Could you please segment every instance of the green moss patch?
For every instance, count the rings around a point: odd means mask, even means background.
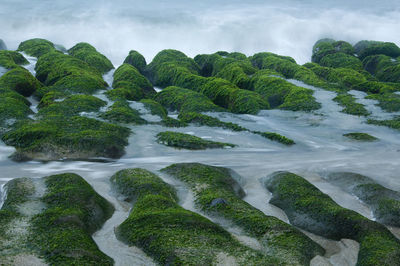
[[[35,39],[31,39],[20,43],[19,48],[18,46],[18,51],[22,51],[31,56],[38,57],[38,58],[45,54],[50,52],[55,51],[54,44],[48,40],[36,38]]]
[[[158,102],[154,100],[150,99],[142,99],[140,102],[144,105],[146,109],[150,110],[150,112],[152,115],[156,115],[162,118],[166,118],[168,113],[166,109]]]
[[[138,52],[134,50],[132,50],[128,53],[130,54],[125,58],[124,63],[129,64],[135,67],[139,72],[143,74],[147,65],[146,61],[143,55]]]
[[[206,115],[194,112],[185,112],[179,114],[178,118],[182,121],[186,123],[192,123],[198,125],[213,127],[220,127],[226,129],[228,129],[234,131],[247,131],[247,129],[240,126],[236,124],[229,122],[224,122],[216,118]]]
[[[188,184],[195,194],[195,203],[201,210],[210,215],[222,217],[231,221],[236,225],[244,229],[247,234],[260,240],[266,253],[281,259],[286,265],[301,265],[308,264],[313,257],[319,254],[323,254],[323,249],[298,230],[274,217],[266,215],[241,199],[246,195],[232,175],[232,170],[225,168],[212,166],[196,163],[183,163],[181,164],[174,164],[162,170],[162,171],[171,175]]]
[[[384,226],[368,219],[353,211],[343,208],[337,204],[327,195],[323,193],[317,188],[303,178],[294,174],[287,172],[277,172],[271,176],[266,183],[266,187],[272,192],[273,196],[270,202],[284,210],[292,224],[309,231],[323,236],[329,238],[337,240],[344,238],[354,239],[360,243],[360,248],[357,265],[374,265],[378,263],[384,265],[390,265],[397,264],[400,260],[400,241]]]
[[[241,245],[225,230],[202,216],[184,209],[176,203],[177,198],[175,190],[169,185],[165,183],[157,176],[143,169],[126,169],[119,172],[110,179],[116,189],[130,200],[136,201],[128,218],[116,230],[117,237],[128,244],[139,246],[150,256],[160,264],[181,265],[211,265],[221,263],[220,256],[232,258],[237,265],[277,265],[279,261],[271,258]]]
[[[210,148],[218,148],[231,147],[235,147],[236,145],[228,143],[216,142],[207,140],[194,136],[187,134],[177,132],[167,131],[165,132],[161,132],[157,134],[157,142],[164,145],[173,147],[194,150],[200,150]]]
[[[114,211],[114,207],[98,194],[93,189],[83,178],[75,174],[68,173],[50,176],[44,179],[47,187],[46,193],[41,200],[47,205],[45,210],[41,213],[33,217],[30,232],[29,242],[32,248],[42,256],[43,256],[48,263],[60,265],[87,265],[92,264],[113,265],[113,260],[100,251],[90,235],[102,227],[105,221],[111,217]]]
[[[400,130],[400,117],[396,117],[396,118],[389,120],[382,120],[368,119],[367,122],[368,124],[372,124],[380,126],[384,126],[395,129]]]
[[[296,144],[295,141],[277,133],[271,132],[262,132],[256,131],[252,133],[254,133],[260,135],[265,138],[269,139],[269,140],[278,142],[285,145],[290,146]]]
[[[69,54],[86,62],[91,66],[95,68],[101,73],[103,74],[108,72],[112,69],[114,68],[110,60],[96,50],[94,47],[87,43],[79,43],[74,46],[68,50]]]
[[[35,121],[30,121],[25,123],[5,134],[1,139],[8,145],[14,146],[17,150],[11,157],[17,161],[34,159],[39,160],[78,159],[86,159],[94,157],[120,158],[124,153],[124,147],[128,144],[127,139],[130,133],[129,129],[119,126],[102,122],[94,119],[76,116],[68,117],[60,115],[54,115]]]
[[[352,140],[361,141],[365,141],[369,142],[378,140],[377,138],[366,133],[361,133],[356,132],[352,133],[347,133],[342,135]]]
[[[7,72],[2,76],[0,78],[0,88],[4,88],[13,90],[19,93],[24,96],[29,96],[33,94],[36,90],[42,86],[40,82],[27,70],[21,67],[17,67]]]
[[[365,109],[364,105],[357,103],[355,97],[347,93],[339,93],[333,100],[337,102],[341,106],[345,108],[342,111],[342,112],[353,115],[362,116],[368,116],[370,113]]]
[[[145,120],[140,117],[140,113],[136,110],[131,108],[127,102],[122,100],[119,100],[114,103],[106,112],[99,116],[111,122],[121,123],[138,124],[136,125],[147,124],[146,120]]]
[[[29,63],[22,54],[19,53],[15,51],[1,50],[0,51],[0,66],[1,66],[7,69],[11,69],[16,67],[19,65],[25,65]]]

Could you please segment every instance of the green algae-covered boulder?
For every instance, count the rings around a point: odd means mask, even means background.
[[[312,62],[316,63],[320,63],[322,59],[326,56],[337,53],[341,53],[349,55],[353,55],[354,53],[354,49],[352,45],[344,41],[335,41],[331,39],[322,39],[316,42],[316,43],[313,47]]]
[[[111,107],[109,107],[107,111],[100,115],[100,117],[114,123],[136,124],[139,125],[148,123],[146,121],[140,117],[140,113],[136,110],[131,108],[127,102],[123,100],[119,100],[114,103]]]
[[[43,178],[47,189],[41,200],[45,204],[46,208],[39,214],[32,218],[32,224],[30,230],[29,242],[34,251],[40,254],[50,265],[91,265],[95,264],[106,265],[113,265],[113,260],[100,251],[91,236],[95,231],[99,230],[106,220],[110,218],[114,211],[114,207],[102,197],[81,177],[72,173],[67,173],[50,176]]]
[[[174,111],[176,110],[181,112],[179,113],[192,112],[204,112],[223,111],[223,109],[212,102],[209,98],[202,94],[191,90],[173,86],[170,86],[157,93],[155,100],[161,104],[161,105],[170,110]]]
[[[306,88],[299,87],[281,78],[264,74],[258,75],[256,74],[253,78],[254,86],[254,90],[264,97],[268,101],[271,108],[277,108],[286,110],[299,111],[310,111],[315,110],[321,108],[321,104],[317,102],[313,96],[312,97],[313,91]]]
[[[28,115],[33,114],[32,110],[30,108],[30,103],[21,95],[12,90],[0,88],[0,135],[7,131],[11,129],[12,126],[17,122],[28,118]]]
[[[400,111],[400,96],[399,94],[391,93],[382,93],[380,94],[371,94],[366,97],[368,99],[378,100],[379,102],[377,105],[387,112],[396,112]]]
[[[31,160],[33,159],[46,161],[64,159],[87,159],[95,157],[120,158],[124,153],[124,147],[128,144],[127,139],[130,133],[128,128],[110,124],[86,117],[72,116],[70,117],[59,114],[46,116],[38,120],[25,123],[5,134],[1,139],[8,145],[15,146],[16,152],[11,156],[15,161]]]
[[[157,142],[164,145],[176,148],[194,150],[203,150],[205,149],[216,148],[235,147],[236,145],[228,143],[217,142],[203,139],[192,135],[176,132],[168,131],[164,131],[166,132],[161,132],[157,134]]]
[[[357,265],[398,265],[400,262],[400,240],[390,233],[386,227],[376,222],[370,220],[353,211],[344,208],[335,203],[329,196],[321,192],[320,190],[300,176],[287,172],[275,172],[266,182],[266,187],[271,191],[273,196],[270,202],[284,210],[292,224],[310,232],[321,235],[325,237],[337,240],[344,238],[353,239],[360,243]]]
[[[214,127],[220,127],[226,129],[228,129],[234,131],[247,131],[247,129],[242,127],[237,124],[236,124],[229,122],[224,122],[220,120],[217,118],[195,112],[181,112],[178,117],[180,120],[186,123],[191,123],[196,125]]]
[[[354,173],[348,172],[335,172],[327,175],[326,179],[331,183],[338,186],[348,192],[354,195],[359,199],[370,207],[377,221],[384,224],[399,227],[400,225],[400,192],[394,191],[383,186],[377,183],[369,177]]]
[[[105,92],[108,98],[114,101],[119,100],[123,100],[138,101],[144,98],[146,96],[145,95],[142,89],[138,86],[132,83],[125,81],[121,81],[119,82],[114,84],[113,86],[114,88]]]
[[[19,93],[24,96],[29,96],[33,94],[33,93],[43,85],[27,70],[21,67],[16,67],[6,73],[0,77],[0,88],[4,88],[13,90]]]
[[[15,51],[1,50],[0,51],[0,66],[5,68],[7,69],[11,69],[16,67],[19,65],[25,65],[29,63],[23,55]]]
[[[143,55],[138,52],[134,50],[130,50],[129,54],[125,59],[123,63],[129,64],[136,68],[139,72],[143,74],[145,73],[145,69],[147,65],[146,61]]]
[[[272,141],[278,142],[284,145],[290,146],[296,144],[295,141],[289,138],[284,136],[277,133],[271,132],[267,132],[253,131],[254,134],[257,134]]]
[[[143,104],[145,108],[149,110],[152,115],[156,115],[164,119],[165,118],[167,118],[168,112],[160,103],[154,100],[150,99],[143,99],[139,102]]]
[[[35,67],[36,73],[36,77],[42,82],[46,85],[53,85],[61,79],[71,75],[79,76],[88,75],[99,80],[103,80],[101,75],[98,70],[90,66],[85,62],[79,59],[69,55],[66,55],[58,51],[54,51],[44,55],[39,58]],[[106,83],[103,81],[105,87]]]
[[[358,54],[359,58],[362,60],[366,57],[372,55],[376,55],[380,54],[395,58],[400,56],[400,49],[396,44],[389,42],[382,42],[378,43],[375,43],[371,45],[369,45],[365,48],[360,50]]]
[[[87,43],[79,43],[74,46],[68,50],[68,53],[73,56],[80,59],[80,60],[84,61],[96,69],[101,73],[104,74],[114,68],[110,60],[96,50],[94,47]]]
[[[353,46],[356,54],[359,55],[361,51],[371,46],[376,45],[382,44],[382,42],[376,41],[363,40],[358,42]]]
[[[239,175],[227,168],[217,167],[196,163],[182,163],[174,164],[161,170],[186,183],[194,193],[196,205],[207,214],[224,218],[243,229],[249,235],[256,238],[261,242],[263,251],[272,256],[279,258],[287,265],[307,265],[314,256],[323,254],[324,250],[297,229],[285,223],[274,217],[266,215],[243,200],[245,193],[237,181],[234,177]]]
[[[321,66],[337,68],[350,68],[356,70],[362,70],[363,68],[362,62],[357,57],[343,53],[339,52],[340,53],[329,54],[323,57],[319,62]]]
[[[395,129],[400,130],[400,117],[394,117],[396,118],[385,120],[368,119],[367,122],[368,124],[372,124],[380,126],[384,126]]]
[[[148,79],[141,74],[140,73],[136,68],[129,64],[124,63],[126,64],[121,65],[114,73],[114,77],[113,86],[115,88],[119,88],[124,86],[119,83],[124,82],[123,85],[127,84],[127,83],[140,88],[142,92],[146,97],[150,97],[154,95],[156,92],[151,84]]]
[[[38,57],[38,58],[45,54],[50,52],[55,51],[54,44],[48,40],[36,38],[35,39],[31,39],[20,43],[19,47],[18,47],[17,51],[21,51],[31,56]]]
[[[257,114],[260,110],[269,108],[268,103],[262,99],[260,95],[254,92],[240,89],[229,81],[221,78],[212,77],[206,78],[199,75],[198,65],[194,61],[194,60],[179,52],[167,50],[159,53],[152,62],[148,65],[147,70],[154,84],[163,87],[172,86],[170,85],[181,87],[199,92],[205,95],[213,101],[218,106],[229,109],[229,111],[236,113],[244,113]],[[175,58],[172,54],[176,54]]]
[[[279,259],[275,259],[242,245],[226,231],[203,216],[184,209],[177,204],[177,196],[174,188],[164,182],[156,175],[146,170],[138,168],[134,169],[127,169],[117,172],[111,179],[112,186],[130,201],[135,201],[129,217],[116,229],[117,238],[130,245],[135,245],[141,248],[157,262],[163,265],[214,265],[220,263],[224,264],[229,263],[237,265],[275,265],[280,264]]]
[[[38,116],[54,116],[58,115],[67,116],[72,116],[79,115],[83,112],[98,112],[100,108],[106,105],[106,102],[96,97],[89,95],[80,95],[82,94],[75,95],[71,95],[64,98],[64,97],[59,98],[52,93],[51,92],[48,98],[47,94],[43,97],[40,103],[41,108],[39,109]]]

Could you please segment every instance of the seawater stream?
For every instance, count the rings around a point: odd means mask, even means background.
[[[131,126],[133,133],[129,138],[129,144],[126,148],[126,154],[118,160],[107,160],[103,162],[79,161],[56,161],[44,163],[35,161],[18,163],[12,161],[7,157],[14,152],[14,148],[6,146],[0,141],[0,187],[13,178],[22,177],[37,178],[54,174],[69,172],[77,173],[86,179],[94,188],[99,193],[115,206],[116,212],[106,223],[102,229],[94,234],[94,239],[101,250],[114,259],[117,265],[150,265],[155,263],[137,247],[129,247],[115,239],[114,230],[129,214],[131,206],[115,197],[111,190],[109,178],[120,169],[139,167],[158,173],[167,182],[177,187],[182,207],[198,212],[193,203],[193,197],[184,185],[167,176],[160,174],[159,170],[173,163],[196,162],[231,168],[242,176],[241,183],[247,194],[245,200],[268,215],[273,215],[284,221],[288,222],[286,215],[282,210],[268,203],[271,195],[262,185],[262,179],[276,171],[285,170],[300,174],[330,196],[340,205],[358,212],[368,218],[373,219],[370,209],[353,196],[328,183],[321,177],[324,173],[332,171],[351,171],[369,176],[381,184],[394,190],[400,190],[400,179],[397,174],[400,167],[400,132],[388,128],[365,124],[366,118],[344,114],[340,112],[342,108],[332,101],[336,93],[308,86],[297,81],[289,80],[295,84],[313,89],[315,98],[323,105],[321,109],[311,113],[296,112],[277,110],[265,110],[256,115],[240,115],[228,113],[208,113],[222,120],[236,123],[252,130],[277,132],[294,140],[297,144],[290,147],[285,146],[248,132],[234,132],[218,128],[191,126],[183,128],[167,128],[153,124],[137,126]],[[178,131],[217,141],[229,142],[239,146],[235,148],[197,151],[178,150],[158,144],[155,140],[156,133],[168,130]],[[346,241],[330,241],[316,236],[312,236],[328,250],[326,257],[313,259],[313,265],[354,265],[358,248],[357,243]],[[245,244],[256,248],[258,243],[224,221],[212,219],[223,226]],[[368,143],[350,141],[341,135],[351,132],[365,132],[377,137],[379,141]],[[131,106],[140,109],[146,119],[157,119],[144,110],[141,104],[132,101]],[[374,116],[386,117],[386,113],[379,108],[374,108]],[[112,84],[112,72],[105,76],[107,83]],[[111,104],[100,91],[97,96]],[[0,206],[5,193],[0,189]],[[399,230],[394,227],[393,231],[398,235]],[[33,65],[35,60],[30,60]]]

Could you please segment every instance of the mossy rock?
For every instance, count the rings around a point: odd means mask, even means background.
[[[27,70],[21,67],[16,67],[6,73],[0,77],[0,88],[4,88],[13,90],[19,93],[24,96],[29,96],[33,94],[38,88],[42,87],[42,84]]]
[[[142,119],[140,115],[139,111],[136,110],[131,108],[127,102],[123,100],[119,100],[114,103],[106,112],[100,115],[100,117],[114,123],[118,123],[133,124],[138,125],[147,124],[146,120]]]
[[[377,138],[366,133],[352,132],[354,133],[347,133],[342,135],[352,140],[368,142],[370,142],[378,140]]]
[[[71,95],[65,98],[60,95],[55,94],[50,92],[49,97],[46,97],[47,94],[43,97],[40,103],[41,108],[39,109],[38,116],[55,116],[59,115],[66,116],[74,116],[79,115],[83,112],[98,112],[100,108],[106,105],[106,102],[96,97],[89,95]]]
[[[8,145],[14,146],[17,150],[11,157],[17,161],[31,160],[33,159],[46,161],[64,159],[89,159],[95,157],[120,158],[124,153],[124,147],[128,144],[127,139],[130,133],[128,128],[110,124],[89,118],[76,116],[68,117],[61,115],[49,115],[39,120],[27,122],[5,134],[1,139]]]
[[[296,144],[295,141],[277,133],[271,132],[263,132],[255,131],[252,133],[257,134],[272,141],[278,142],[285,145],[290,146]]]
[[[202,94],[191,90],[173,86],[168,87],[157,93],[154,99],[167,109],[174,111],[179,111],[180,113],[191,112],[209,112],[222,111],[223,109],[214,104],[209,98]]]
[[[315,110],[321,108],[321,104],[317,102],[313,96],[312,97],[313,91],[312,90],[296,86],[289,82],[281,78],[275,77],[267,74],[265,75],[257,75],[253,78],[254,86],[254,90],[264,97],[268,101],[271,108],[277,108],[286,110],[299,111],[310,111]]]
[[[320,60],[320,64],[321,66],[337,68],[350,68],[356,70],[361,70],[363,69],[363,65],[361,61],[357,57],[347,54],[339,52],[340,53],[329,54],[325,56]]]
[[[337,102],[340,106],[344,107],[342,111],[342,112],[353,115],[362,116],[368,116],[370,113],[365,109],[364,105],[357,103],[355,98],[351,94],[345,93],[339,93],[333,100]]]
[[[131,50],[128,55],[125,59],[123,63],[129,64],[135,67],[139,72],[143,74],[145,73],[145,69],[147,65],[146,61],[143,55],[138,52],[134,50]]]
[[[371,45],[370,45],[363,49],[359,51],[358,55],[361,60],[368,56],[373,55],[381,54],[395,58],[400,56],[400,49],[396,44],[389,42],[383,42],[379,43],[375,43]]]
[[[114,101],[121,100],[139,101],[145,97],[145,95],[142,89],[138,86],[132,83],[126,81],[122,81],[115,84],[113,89],[109,90],[105,93],[109,99]]]
[[[156,92],[153,87],[149,80],[139,72],[136,68],[129,64],[124,63],[126,64],[121,65],[114,73],[114,77],[113,86],[114,88],[118,88],[121,87],[120,83],[122,82],[126,82],[135,85],[141,89],[143,93],[146,97],[150,97],[154,95]]]
[[[74,46],[68,50],[69,54],[86,62],[91,66],[98,70],[100,73],[104,74],[108,72],[112,69],[114,68],[110,60],[96,50],[94,47],[87,43],[79,43]]]
[[[247,129],[240,126],[236,124],[229,122],[224,122],[216,118],[206,115],[194,112],[184,112],[179,114],[178,118],[182,121],[186,123],[192,123],[197,125],[213,127],[218,127],[231,130],[234,131],[247,131]]]
[[[1,50],[0,51],[0,66],[1,66],[7,69],[11,69],[16,67],[19,65],[25,65],[29,63],[25,57],[21,54],[15,51]]]
[[[382,44],[382,42],[378,41],[363,40],[358,42],[353,46],[356,54],[360,54],[361,51],[365,49],[374,45]]]
[[[41,213],[33,217],[30,231],[29,244],[35,251],[45,258],[46,262],[55,265],[88,265],[100,263],[102,265],[113,265],[113,260],[100,251],[90,235],[102,227],[105,221],[111,217],[114,211],[114,207],[102,197],[81,177],[75,174],[69,173],[64,174],[55,175],[44,178],[47,190],[41,200],[46,204],[46,209]]]
[[[168,111],[158,102],[154,100],[150,99],[143,99],[140,101],[144,106],[145,108],[149,110],[152,115],[156,115],[162,118],[166,118],[168,113]]]
[[[62,53],[57,51],[53,51],[43,55],[39,58],[35,67],[36,73],[36,77],[43,83],[48,86],[54,85],[62,79],[71,76],[77,77],[78,76],[89,76],[94,79],[103,84],[103,89],[107,86],[102,77],[100,72],[96,69],[90,66],[85,62],[79,59],[69,55],[66,55]],[[75,79],[69,79],[69,82],[71,82]]]
[[[134,200],[135,203],[129,216],[121,225],[117,227],[116,234],[118,238],[129,245],[139,246],[158,263],[172,265],[210,265],[217,264],[221,255],[231,258],[236,265],[274,265],[279,264],[279,260],[270,257],[239,244],[227,231],[200,215],[184,209],[177,204],[177,196],[173,187],[165,183],[157,176],[143,169],[126,169],[117,173],[110,179],[114,188],[129,200]]]
[[[157,142],[164,145],[172,147],[193,150],[201,150],[209,148],[216,148],[235,147],[236,145],[228,143],[216,142],[203,139],[192,135],[176,132],[168,131],[164,131],[166,132],[161,132],[157,134]]]
[[[258,239],[263,246],[263,250],[268,254],[274,257],[279,258],[287,265],[307,265],[313,257],[317,255],[321,255],[325,252],[321,247],[295,228],[281,221],[275,217],[266,215],[243,200],[245,193],[233,176],[239,176],[228,168],[217,167],[196,163],[182,163],[180,164],[174,164],[161,170],[164,172],[171,175],[184,182],[191,188],[194,193],[196,206],[209,215],[221,217],[230,221],[241,228],[249,235]]]
[[[388,225],[399,227],[400,225],[400,193],[387,188],[377,183],[369,177],[354,173],[348,172],[335,172],[327,175],[326,179],[331,183],[340,187],[346,191],[354,195],[371,208],[374,216],[378,222]]]
[[[323,193],[317,188],[303,178],[294,174],[287,172],[275,172],[266,182],[266,187],[271,191],[273,196],[270,202],[284,210],[292,224],[310,232],[332,239],[339,240],[343,238],[353,239],[360,243],[357,265],[374,265],[378,264],[385,265],[398,265],[400,261],[400,241],[384,226],[368,219],[353,211],[343,208],[336,203],[327,195]]]
[[[38,58],[45,54],[49,53],[50,52],[55,51],[54,44],[48,40],[37,38],[34,39],[31,39],[20,43],[18,48],[17,51],[22,51],[31,56],[38,57]]]
[[[312,62],[317,63],[321,63],[323,59],[327,56],[334,54],[339,53],[350,55],[354,55],[354,49],[352,45],[344,41],[335,41],[331,39],[324,39],[317,41],[317,42],[313,47]]]
[[[176,119],[168,116],[164,118],[163,118],[161,122],[161,124],[162,126],[174,128],[184,127],[188,126],[186,125],[188,124],[178,119]]]
[[[0,135],[6,131],[10,130],[17,121],[27,119],[28,115],[33,114],[33,111],[29,108],[30,103],[21,95],[13,91],[0,89]]]

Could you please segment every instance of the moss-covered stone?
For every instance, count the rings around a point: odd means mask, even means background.
[[[326,177],[328,181],[340,187],[346,191],[354,195],[370,207],[377,221],[384,224],[399,227],[400,225],[400,193],[387,188],[377,183],[369,177],[354,173],[348,172],[334,172],[336,173],[331,173]]]
[[[33,94],[36,90],[42,86],[40,82],[27,70],[21,67],[17,67],[7,72],[2,76],[0,78],[0,88],[4,88],[13,90],[25,96],[29,96]]]
[[[91,94],[97,90],[106,88],[107,84],[103,79],[99,71],[89,65],[85,62],[77,58],[57,52],[50,52],[40,57],[35,68],[36,72],[36,77],[46,85],[51,87],[38,91],[37,95],[39,98],[44,96],[48,91],[56,91],[66,93],[76,93]]]
[[[272,192],[273,196],[270,202],[284,210],[292,224],[309,231],[332,239],[339,240],[343,238],[348,238],[353,239],[360,243],[357,265],[397,265],[400,261],[400,240],[390,233],[388,229],[382,225],[368,219],[353,211],[344,208],[335,203],[329,196],[323,193],[310,183],[303,178],[294,174],[287,172],[276,172],[266,182],[266,187]]]
[[[186,127],[187,125],[188,124],[178,119],[176,119],[168,116],[164,118],[163,118],[161,122],[161,126],[162,125],[166,127],[171,127],[173,128]]]
[[[218,148],[231,147],[235,147],[236,145],[228,143],[216,142],[203,139],[192,135],[176,132],[168,131],[164,131],[166,132],[161,132],[157,134],[157,142],[164,145],[173,147],[194,150],[200,150],[210,148]]]
[[[148,123],[146,121],[140,117],[140,113],[136,110],[131,108],[127,102],[123,100],[119,100],[114,103],[106,112],[99,116],[111,122],[118,123],[134,124],[139,125]]]
[[[116,230],[117,237],[128,244],[139,246],[150,256],[159,263],[165,265],[212,265],[225,262],[220,261],[220,257],[229,257],[236,265],[279,265],[279,260],[269,257],[241,245],[225,230],[202,216],[184,209],[177,204],[177,198],[175,190],[169,185],[165,183],[157,176],[143,169],[125,169],[114,175],[111,179],[112,185],[129,200],[136,201],[129,216]]]
[[[129,54],[125,59],[123,63],[129,64],[135,67],[139,72],[143,74],[145,73],[145,69],[147,65],[146,61],[143,55],[138,52],[134,50],[130,50]]]
[[[106,105],[106,102],[96,97],[89,95],[71,95],[64,98],[62,94],[58,95],[55,93],[50,92],[48,97],[46,97],[47,93],[42,99],[43,101],[40,102],[40,107],[38,114],[40,116],[55,116],[59,115],[66,116],[74,116],[78,115],[83,112],[98,112],[100,108]]]
[[[379,43],[374,43],[360,50],[358,54],[359,58],[362,60],[366,57],[372,55],[382,54],[385,55],[395,58],[400,56],[400,49],[396,44],[389,42],[377,42]]]
[[[363,65],[362,63],[357,57],[343,53],[338,52],[340,53],[329,54],[325,56],[321,59],[320,64],[321,66],[337,68],[350,68],[356,70],[361,70],[363,69]]]
[[[323,254],[323,249],[298,230],[274,217],[266,215],[241,199],[245,196],[244,191],[233,177],[233,175],[238,175],[227,168],[217,167],[196,163],[183,163],[181,164],[174,164],[162,170],[162,171],[171,175],[188,184],[195,194],[195,203],[202,211],[210,215],[222,217],[232,222],[243,229],[247,234],[260,240],[264,251],[268,254],[281,259],[287,265],[307,265],[313,257],[319,254]]]
[[[48,40],[37,38],[33,39],[31,39],[20,43],[19,47],[18,47],[17,51],[21,51],[31,56],[38,57],[38,58],[45,54],[49,53],[50,52],[55,51],[54,44]]]
[[[378,100],[379,102],[377,105],[387,112],[396,112],[400,111],[400,95],[392,93],[385,93],[381,94],[372,94],[366,97],[368,99]]]
[[[373,45],[381,44],[382,42],[377,41],[363,40],[358,42],[353,46],[356,54],[360,54],[361,51]]]
[[[10,130],[11,126],[17,121],[27,119],[28,115],[33,114],[33,113],[29,106],[30,104],[23,96],[13,91],[6,89],[0,89],[0,135],[6,131]]]
[[[94,47],[87,43],[79,43],[74,46],[68,50],[69,54],[86,62],[91,66],[98,70],[99,72],[103,74],[108,72],[112,69],[114,68],[110,60],[96,50]]]
[[[191,90],[178,87],[171,86],[166,88],[161,91],[155,96],[155,100],[163,106],[168,109],[174,111],[179,111],[180,113],[191,112],[205,112],[222,111],[223,109],[214,104],[209,98],[202,94]]]
[[[164,119],[165,118],[166,118],[168,113],[166,109],[158,102],[154,100],[150,99],[142,99],[140,102],[144,105],[146,109],[150,110],[150,112],[152,115],[156,115]]]
[[[141,74],[136,68],[129,64],[122,64],[114,73],[113,89],[126,88],[140,88],[143,97],[149,97],[153,96],[156,92],[151,84],[148,79]]]
[[[247,131],[247,129],[240,126],[236,124],[229,122],[224,122],[216,118],[206,115],[194,112],[185,112],[179,114],[178,118],[182,121],[186,123],[192,123],[198,125],[213,127],[219,127],[235,131]]]
[[[29,63],[23,55],[15,51],[1,50],[0,51],[0,66],[5,68],[7,69],[11,69],[16,67],[19,65],[25,65]]]
[[[354,49],[352,45],[344,41],[335,41],[331,39],[323,39],[318,41],[313,47],[312,62],[322,64],[320,65],[337,62],[335,63],[343,64],[343,62],[339,62],[339,60],[335,60],[336,57],[331,55],[337,54],[341,54],[338,56],[343,59],[346,58],[346,60],[351,60],[350,58],[354,53]],[[349,55],[349,57],[345,57],[342,55]],[[354,58],[359,61],[355,56]],[[321,62],[325,59],[324,63]],[[327,59],[324,58],[328,57]],[[336,66],[331,66],[334,67]]]
[[[39,120],[27,122],[5,134],[1,139],[7,144],[15,147],[16,151],[12,156],[13,159],[19,161],[36,159],[46,161],[50,160],[69,159],[88,159],[94,157],[120,158],[124,153],[124,147],[128,144],[127,139],[131,131],[124,127],[106,123],[90,118],[75,116],[67,117],[60,115],[49,115]]]
[[[114,207],[102,197],[94,191],[92,187],[81,177],[75,174],[68,173],[66,174],[55,175],[44,178],[47,190],[41,200],[46,204],[46,209],[41,213],[33,217],[30,232],[29,243],[34,250],[44,257],[46,261],[52,265],[90,265],[94,264],[109,265],[113,265],[113,260],[100,251],[90,235],[102,227],[105,221],[110,218],[114,211]]]
[[[272,76],[267,74],[263,75],[257,75],[253,77],[254,91],[258,93],[264,97],[268,101],[271,108],[277,108],[286,110],[299,111],[310,111],[315,110],[321,108],[321,104],[317,102],[313,96],[312,97],[313,91],[312,90],[296,86],[289,82],[281,78]]]
[[[342,135],[352,140],[360,141],[364,141],[369,142],[378,140],[377,138],[366,133],[363,133],[356,132],[352,133],[347,133]]]
[[[261,98],[261,96],[254,92],[240,89],[229,81],[219,78],[214,77],[206,78],[198,75],[198,66],[194,61],[183,54],[176,51],[177,55],[175,58],[170,55],[171,51],[167,50],[159,53],[155,58],[151,64],[149,64],[147,70],[155,85],[165,87],[172,85],[181,87],[196,91],[205,95],[209,98],[217,105],[226,108],[235,113],[257,113],[262,109],[268,109],[268,103]]]
[[[353,115],[362,116],[368,116],[370,113],[365,109],[364,105],[357,103],[355,97],[350,94],[346,93],[339,93],[333,100],[337,102],[340,106],[344,107],[342,111],[342,112]]]
[[[295,141],[277,133],[271,132],[264,132],[254,131],[253,133],[260,135],[265,138],[269,139],[269,140],[278,142],[285,145],[290,146],[296,144]]]

